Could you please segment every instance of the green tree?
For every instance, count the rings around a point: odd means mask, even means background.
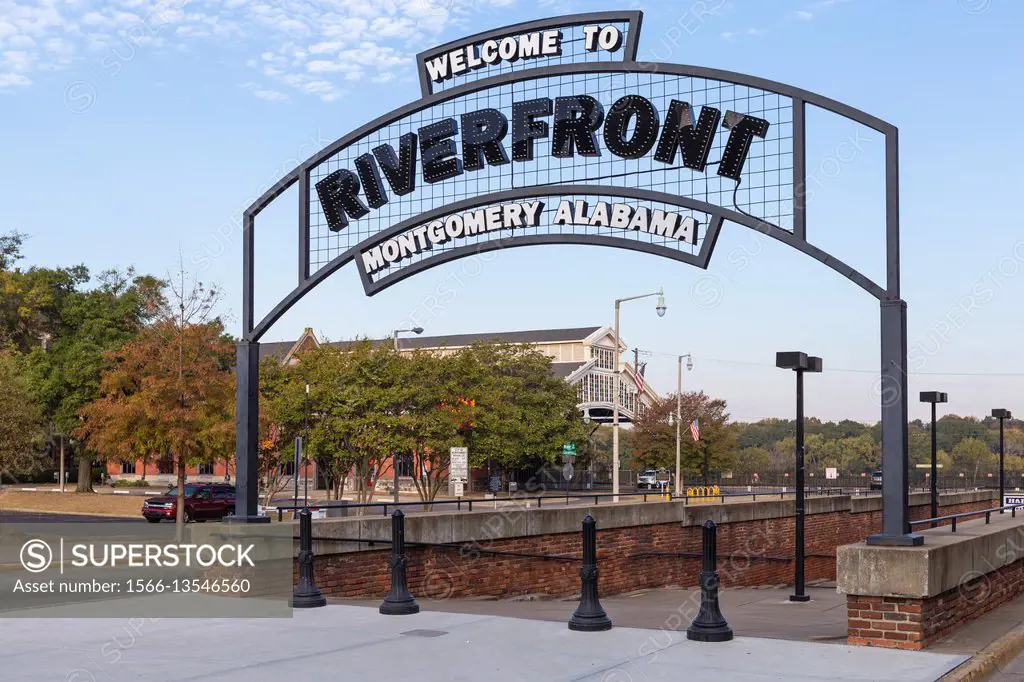
[[[11,479],[24,473],[33,473],[35,459],[31,454],[37,445],[43,434],[42,412],[35,399],[29,380],[20,370],[19,364],[13,353],[0,349],[0,479],[5,472]]]
[[[54,297],[59,303],[52,312],[57,324],[46,343],[32,346],[25,358],[26,366],[45,416],[57,433],[69,434],[79,426],[79,411],[98,397],[102,372],[106,365],[105,354],[116,350],[140,332],[149,321],[162,310],[164,303],[160,281],[150,276],[138,276],[130,269],[124,272],[111,270],[100,274],[97,287],[87,290],[73,290]],[[91,462],[95,459],[116,459],[115,455],[80,446],[76,453],[79,459],[78,492],[91,492]],[[118,457],[147,457],[145,451],[158,444],[144,442],[152,436],[141,430],[124,433],[129,446],[118,448]],[[82,285],[88,278],[84,275],[74,280]]]
[[[972,484],[976,484],[983,469],[995,466],[997,459],[996,454],[992,452],[982,439],[972,437],[961,440],[952,448],[952,456],[954,465],[966,473]]]
[[[735,458],[734,471],[737,475],[743,478],[750,478],[756,473],[760,477],[764,476],[767,471],[771,468],[771,457],[769,451],[761,447],[747,447],[739,450]]]

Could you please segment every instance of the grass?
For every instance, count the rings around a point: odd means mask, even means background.
[[[89,493],[81,494],[73,493],[31,492],[0,490],[0,509],[16,509],[49,512],[68,512],[118,515],[136,517],[141,516],[142,497]]]

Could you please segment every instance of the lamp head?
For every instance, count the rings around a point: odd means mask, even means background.
[[[418,335],[423,333],[424,329],[421,327],[415,327],[411,329],[411,331]]]
[[[659,317],[664,317],[667,307],[666,307],[664,295],[659,293],[658,299],[657,300],[656,311]]]
[[[991,416],[1000,419],[1012,419],[1011,411],[1007,409],[1003,408],[1000,408],[991,410]]]
[[[686,370],[691,371],[693,368],[693,361],[691,356],[687,356]]]
[[[920,401],[926,403],[946,403],[948,398],[947,393],[934,391],[928,392],[920,392]]]

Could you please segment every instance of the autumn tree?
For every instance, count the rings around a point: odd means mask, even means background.
[[[697,476],[701,478],[705,477],[705,462],[707,472],[728,470],[733,466],[736,446],[736,436],[729,423],[729,417],[724,400],[712,398],[703,392],[683,392],[681,399],[681,467],[684,478]],[[676,434],[675,426],[669,424],[669,415],[676,416],[677,398],[672,394],[648,407],[635,422],[632,430],[633,460],[643,467],[664,468],[674,471]],[[691,437],[689,426],[694,420],[698,420],[700,438],[697,442]]]
[[[165,315],[109,356],[110,366],[102,375],[100,386],[101,397],[81,409],[82,422],[76,433],[93,449],[109,457],[122,458],[132,456],[137,446],[132,435],[135,429],[141,429],[153,443],[163,447],[174,463],[177,474],[177,532],[179,536],[185,519],[184,498],[187,466],[222,456],[211,449],[211,443],[224,443],[223,432],[231,427],[233,416],[234,380],[232,374],[234,348],[220,321],[209,317],[218,294],[197,282],[187,283],[182,272],[176,286],[170,287],[174,307]]]

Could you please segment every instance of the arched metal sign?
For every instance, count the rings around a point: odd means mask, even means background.
[[[426,269],[487,250],[546,244],[585,244],[637,250],[706,269],[725,221],[760,231],[814,258],[853,281],[881,302],[883,406],[883,532],[871,542],[904,544],[920,541],[909,533],[907,503],[906,307],[899,290],[898,141],[895,126],[839,102],[790,86],[750,76],[694,66],[636,61],[641,11],[579,14],[518,24],[464,38],[422,53],[416,58],[422,97],[357,129],[306,160],[251,205],[243,215],[243,339],[238,348],[237,462],[239,518],[255,516],[257,493],[258,340],[281,315],[333,272],[352,261],[369,296]],[[887,280],[879,284],[809,242],[805,209],[806,108],[815,106],[869,127],[885,136]],[[298,285],[260,321],[253,316],[255,216],[296,183],[299,196]]]

